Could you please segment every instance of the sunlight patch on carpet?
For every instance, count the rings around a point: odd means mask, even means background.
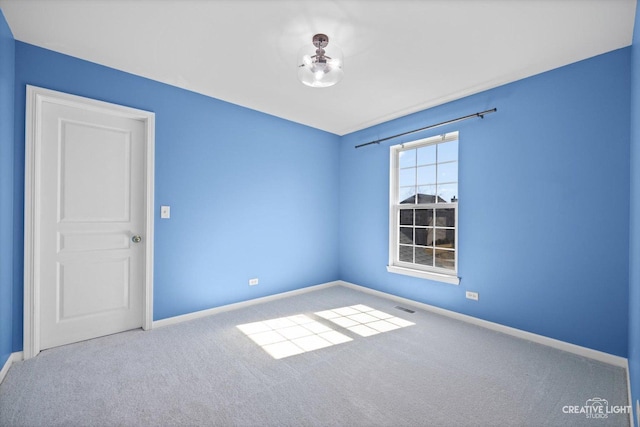
[[[351,306],[317,312],[314,314],[359,335],[365,337],[409,326],[414,325],[414,323],[364,305],[360,304]]]
[[[300,314],[292,316],[245,324],[236,326],[240,330],[275,359],[279,359],[327,347],[345,342],[352,341],[352,338],[338,332],[304,315]]]
[[[351,341],[353,339],[303,314],[238,325],[237,328],[274,358],[280,359]],[[320,317],[362,337],[366,337],[413,325],[414,323],[364,305],[359,304],[350,306],[321,311],[313,314]]]

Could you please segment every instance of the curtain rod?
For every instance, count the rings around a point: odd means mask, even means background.
[[[422,128],[398,134],[366,143],[355,146],[355,149],[374,144],[378,144],[385,141],[402,136],[418,132],[437,127],[458,122],[461,121],[477,117],[484,118],[485,115],[496,112],[498,108],[492,108],[494,109],[487,110],[469,115],[446,121],[432,125],[427,126]]]

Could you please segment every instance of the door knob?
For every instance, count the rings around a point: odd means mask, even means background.
[[[131,242],[137,243],[141,242],[142,239],[141,236],[137,235],[134,235],[131,240],[133,241]]]

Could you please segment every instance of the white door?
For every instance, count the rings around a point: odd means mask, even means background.
[[[36,134],[35,184],[34,263],[35,294],[39,332],[39,350],[136,328],[143,326],[145,289],[147,210],[145,159],[146,155],[147,121],[129,117],[120,112],[78,103],[40,102],[38,130]]]

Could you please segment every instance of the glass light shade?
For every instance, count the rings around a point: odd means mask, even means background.
[[[307,86],[319,88],[332,86],[339,82],[343,76],[343,60],[342,51],[336,46],[330,43],[324,50],[324,58],[319,59],[316,53],[316,48],[312,45],[306,46],[301,49],[298,56],[298,77],[301,82]]]

